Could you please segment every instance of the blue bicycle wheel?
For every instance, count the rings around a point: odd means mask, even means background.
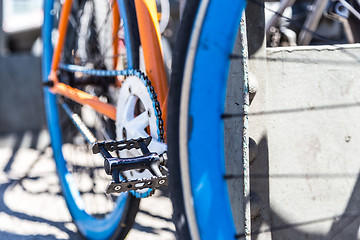
[[[57,170],[63,194],[72,217],[80,233],[88,239],[124,239],[134,222],[139,206],[139,200],[129,194],[123,194],[114,196],[105,194],[106,184],[112,179],[104,173],[102,158],[92,154],[91,148],[85,138],[81,135],[65,112],[70,110],[81,117],[87,126],[99,140],[106,140],[115,139],[115,125],[113,121],[96,113],[92,110],[67,99],[60,99],[63,103],[59,104],[59,98],[45,88],[44,97],[48,126]],[[138,68],[138,49],[139,41],[135,11],[132,1],[118,1],[121,17],[118,33],[113,33],[114,24],[112,14],[117,8],[107,0],[74,0],[61,59],[61,64],[79,65],[88,68],[106,70],[129,68]],[[46,82],[51,68],[53,48],[57,40],[57,27],[63,1],[50,0],[44,2],[43,49],[43,78]],[[79,73],[71,73],[59,70],[58,75],[60,80],[72,86],[97,96],[107,102],[114,103],[116,97],[111,91],[111,83],[116,79],[96,76],[89,76]],[[115,55],[114,44],[115,40],[119,50]]]
[[[201,0],[199,1],[188,1],[183,15],[182,32],[187,33],[186,38],[190,40],[183,39],[177,47],[175,55],[169,106],[168,134],[170,175],[174,207],[174,218],[176,223],[177,233],[180,239],[236,239],[238,235],[234,222],[226,177],[225,164],[224,135],[224,122],[223,118],[226,87],[232,53],[236,35],[239,30],[241,15],[245,5],[245,1]]]

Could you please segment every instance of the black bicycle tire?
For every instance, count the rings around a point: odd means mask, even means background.
[[[179,121],[181,90],[184,68],[188,46],[190,41],[191,31],[192,30],[200,0],[192,0],[187,3],[183,12],[181,24],[178,30],[177,39],[173,53],[173,68],[171,76],[171,81],[168,106],[168,114],[167,139],[169,151],[168,152],[170,161],[169,162],[170,179],[169,182],[171,193],[171,198],[173,206],[173,220],[176,230],[177,239],[191,239],[189,224],[185,215],[185,205],[183,197],[182,185],[180,169],[180,155],[178,143],[179,139]]]

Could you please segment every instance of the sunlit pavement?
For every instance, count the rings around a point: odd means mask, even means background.
[[[55,166],[52,156],[52,150],[48,147],[49,139],[46,131],[40,132],[26,132],[0,135],[0,239],[18,240],[25,239],[82,239],[78,233],[76,228],[72,221],[63,198],[55,171]],[[172,209],[171,203],[166,192],[157,191],[155,196],[142,200],[139,213],[136,218],[136,222],[126,239],[131,240],[170,240],[175,239],[174,230],[174,226],[171,221]]]

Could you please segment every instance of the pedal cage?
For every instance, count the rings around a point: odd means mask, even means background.
[[[150,188],[155,189],[166,186],[168,186],[168,180],[167,176],[164,176],[160,177],[153,177],[149,179],[144,179],[128,180],[124,180],[117,183],[115,181],[111,181],[106,188],[106,192],[107,194],[114,193],[119,193],[128,191],[133,190],[138,190],[146,188]]]
[[[168,172],[166,167],[167,161],[167,154],[165,153],[160,155],[156,153],[151,153],[147,147],[150,143],[151,137],[146,138],[141,138],[128,140],[104,142],[99,143],[97,142],[93,144],[92,149],[94,154],[101,153],[104,158],[104,166],[106,174],[111,175],[113,179],[108,185],[106,189],[106,194],[126,192],[132,190],[138,190],[147,188],[156,189],[164,186],[168,186]],[[121,173],[125,171],[134,170],[144,170],[147,169],[153,176],[147,179],[144,178],[140,179],[120,179]],[[109,152],[135,149],[141,149],[142,156],[130,158],[123,158],[113,157]]]

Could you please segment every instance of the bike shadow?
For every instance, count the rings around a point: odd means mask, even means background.
[[[49,147],[49,141],[46,131],[34,131],[21,132],[0,134],[0,222],[2,223],[0,227],[0,239],[81,239],[77,231],[65,206],[65,201],[62,199],[61,192],[55,171],[55,167]]]
[[[300,221],[293,216],[289,220],[289,215],[279,209],[273,201],[271,204],[271,195],[270,191],[275,191],[271,186],[270,181],[272,176],[269,173],[269,150],[267,138],[263,137],[258,145],[258,155],[256,160],[250,166],[250,183],[253,192],[256,196],[251,199],[252,220],[251,225],[252,239],[302,239],[306,240],[325,239],[358,239],[360,227],[360,212],[358,208],[360,197],[360,175],[358,175],[354,186],[343,211],[338,214],[330,213],[323,217],[315,215],[309,216],[310,221]],[[329,226],[327,231],[324,232],[324,225]],[[314,206],[309,205],[308,208],[314,208]],[[286,184],[286,178],[283,183]],[[302,177],[305,178],[306,174]]]
[[[57,175],[49,138],[47,131],[26,131],[23,132],[0,134],[0,231],[0,239],[14,240],[23,239],[83,239],[73,223],[62,194]],[[163,191],[157,191],[154,197],[144,199],[137,216],[135,222],[132,232],[127,239],[141,239],[141,236],[150,236],[146,239],[175,239],[175,230],[171,218],[171,205],[168,190],[164,189]],[[163,214],[164,210],[164,205],[166,205],[166,215]]]

